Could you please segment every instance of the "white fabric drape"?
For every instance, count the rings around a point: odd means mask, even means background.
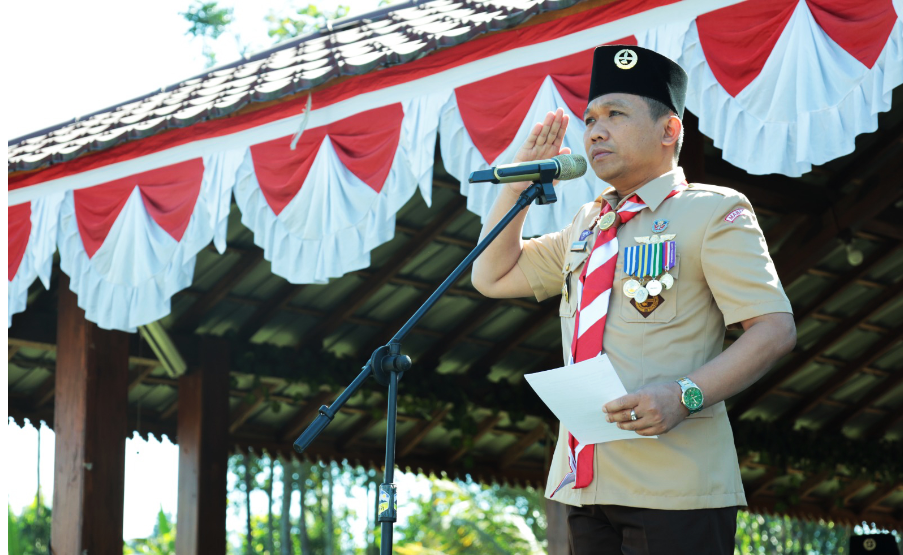
[[[50,289],[50,277],[52,269],[53,256],[56,250],[57,225],[59,218],[59,208],[64,196],[61,192],[41,198],[32,202],[30,216],[31,226],[25,252],[14,277],[8,284],[8,327],[12,325],[13,315],[24,311],[27,303],[28,290],[35,279],[39,278],[46,289]]]
[[[177,241],[160,227],[147,212],[137,183],[100,248],[90,258],[85,250],[79,230],[72,191],[65,194],[59,217],[59,243],[61,268],[70,278],[70,289],[78,295],[78,304],[86,313],[86,318],[102,328],[134,332],[138,326],[153,322],[169,314],[171,297],[192,284],[197,253],[213,240],[222,253],[224,249],[230,197],[237,169],[234,153],[224,153],[204,157],[205,169],[199,196],[181,241]]]
[[[298,193],[277,216],[266,200],[257,181],[251,154],[247,151],[238,173],[235,198],[242,215],[242,223],[254,233],[254,242],[264,250],[264,258],[271,262],[273,272],[292,283],[323,283],[349,272],[370,267],[370,251],[394,237],[396,213],[418,189],[427,203],[431,202],[433,160],[440,103],[433,95],[403,103],[404,116],[399,141],[388,177],[380,192],[376,192],[342,164],[328,136],[322,142],[307,176]]]
[[[800,1],[758,76],[735,97],[731,96],[717,80],[708,65],[700,41],[695,20],[677,22],[636,34],[639,44],[668,56],[680,63],[691,77],[686,105],[699,119],[700,131],[713,139],[725,160],[753,174],[778,173],[795,177],[810,171],[811,167],[854,152],[856,135],[876,131],[878,124],[877,115],[890,109],[892,90],[903,82],[903,21],[898,19],[876,63],[868,68],[842,48],[819,27],[805,1]],[[898,17],[901,12],[898,0],[895,6]]]

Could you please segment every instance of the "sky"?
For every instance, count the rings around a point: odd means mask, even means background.
[[[1,130],[8,140],[120,103],[189,78],[206,71],[201,40],[184,35],[189,25],[178,13],[188,10],[190,0],[157,0],[153,2],[94,0],[79,2],[56,0],[31,0],[27,2],[4,2],[0,16],[7,82],[3,88]],[[158,509],[175,514],[177,498],[178,449],[166,437],[149,440],[127,439],[125,488],[124,539],[150,536]],[[5,468],[3,490],[14,513],[33,501],[39,480],[48,504],[52,498],[54,433],[44,425],[40,433],[40,471],[38,467],[38,429],[28,424],[22,429],[9,421],[2,439]],[[238,41],[249,46],[251,53],[270,46],[265,16],[272,11],[280,14],[309,3],[271,0],[221,0],[220,5],[234,8],[233,31],[210,43],[220,64],[239,59]],[[380,0],[344,0],[352,16],[377,9]],[[231,498],[227,529],[243,531],[243,517],[232,508],[244,502],[240,497]],[[252,496],[252,513],[266,513],[265,494],[259,492]],[[414,476],[402,476],[398,481],[419,492],[423,487]],[[318,0],[314,3],[322,10],[334,10],[337,0]],[[275,494],[282,495],[277,483]]]

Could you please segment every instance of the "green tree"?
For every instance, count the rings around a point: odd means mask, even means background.
[[[195,38],[200,38],[202,42],[202,51],[207,60],[207,67],[213,66],[216,62],[216,56],[207,39],[215,40],[219,38],[233,21],[233,8],[221,8],[216,0],[210,1],[196,0],[186,11],[178,13],[191,25],[185,33]],[[239,41],[239,51],[244,52]]]
[[[430,496],[417,501],[406,509],[410,511],[407,523],[398,527],[399,537],[395,552],[405,555],[432,555],[436,554],[455,555],[473,552],[502,555],[536,553],[543,553],[541,544],[530,532],[529,527],[518,525],[524,521],[521,515],[496,494],[497,489],[490,486],[433,478],[431,482]]]
[[[175,523],[171,516],[165,513],[161,507],[157,515],[157,521],[154,527],[152,535],[147,538],[131,540],[125,543],[123,551],[124,555],[170,555],[175,553],[175,549],[176,541],[175,536],[176,532]]]
[[[51,528],[51,510],[44,506],[43,497],[38,494],[29,506],[23,508],[20,516],[15,516],[8,504],[8,547],[10,555],[46,555],[49,551]]]
[[[277,42],[313,32],[325,26],[328,20],[338,19],[347,16],[350,10],[349,5],[338,5],[335,10],[323,11],[313,4],[309,4],[301,8],[296,9],[286,14],[278,14],[271,10],[266,19],[269,25],[268,35]]]

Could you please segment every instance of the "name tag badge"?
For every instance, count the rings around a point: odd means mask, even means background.
[[[581,241],[576,241],[571,244],[570,248],[570,252],[574,252],[578,253],[582,252],[586,252],[587,248],[587,240],[579,240]]]

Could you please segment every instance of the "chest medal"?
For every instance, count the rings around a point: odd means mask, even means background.
[[[669,273],[676,263],[676,245],[674,233],[667,235],[655,235],[643,237],[635,237],[638,245],[625,248],[623,266],[625,273],[632,278],[626,281],[623,286],[623,293],[630,299],[631,304],[646,318],[665,300],[660,296],[662,291],[671,289],[674,284],[674,277]],[[653,232],[663,231],[668,225],[669,220],[657,220],[653,225]]]

